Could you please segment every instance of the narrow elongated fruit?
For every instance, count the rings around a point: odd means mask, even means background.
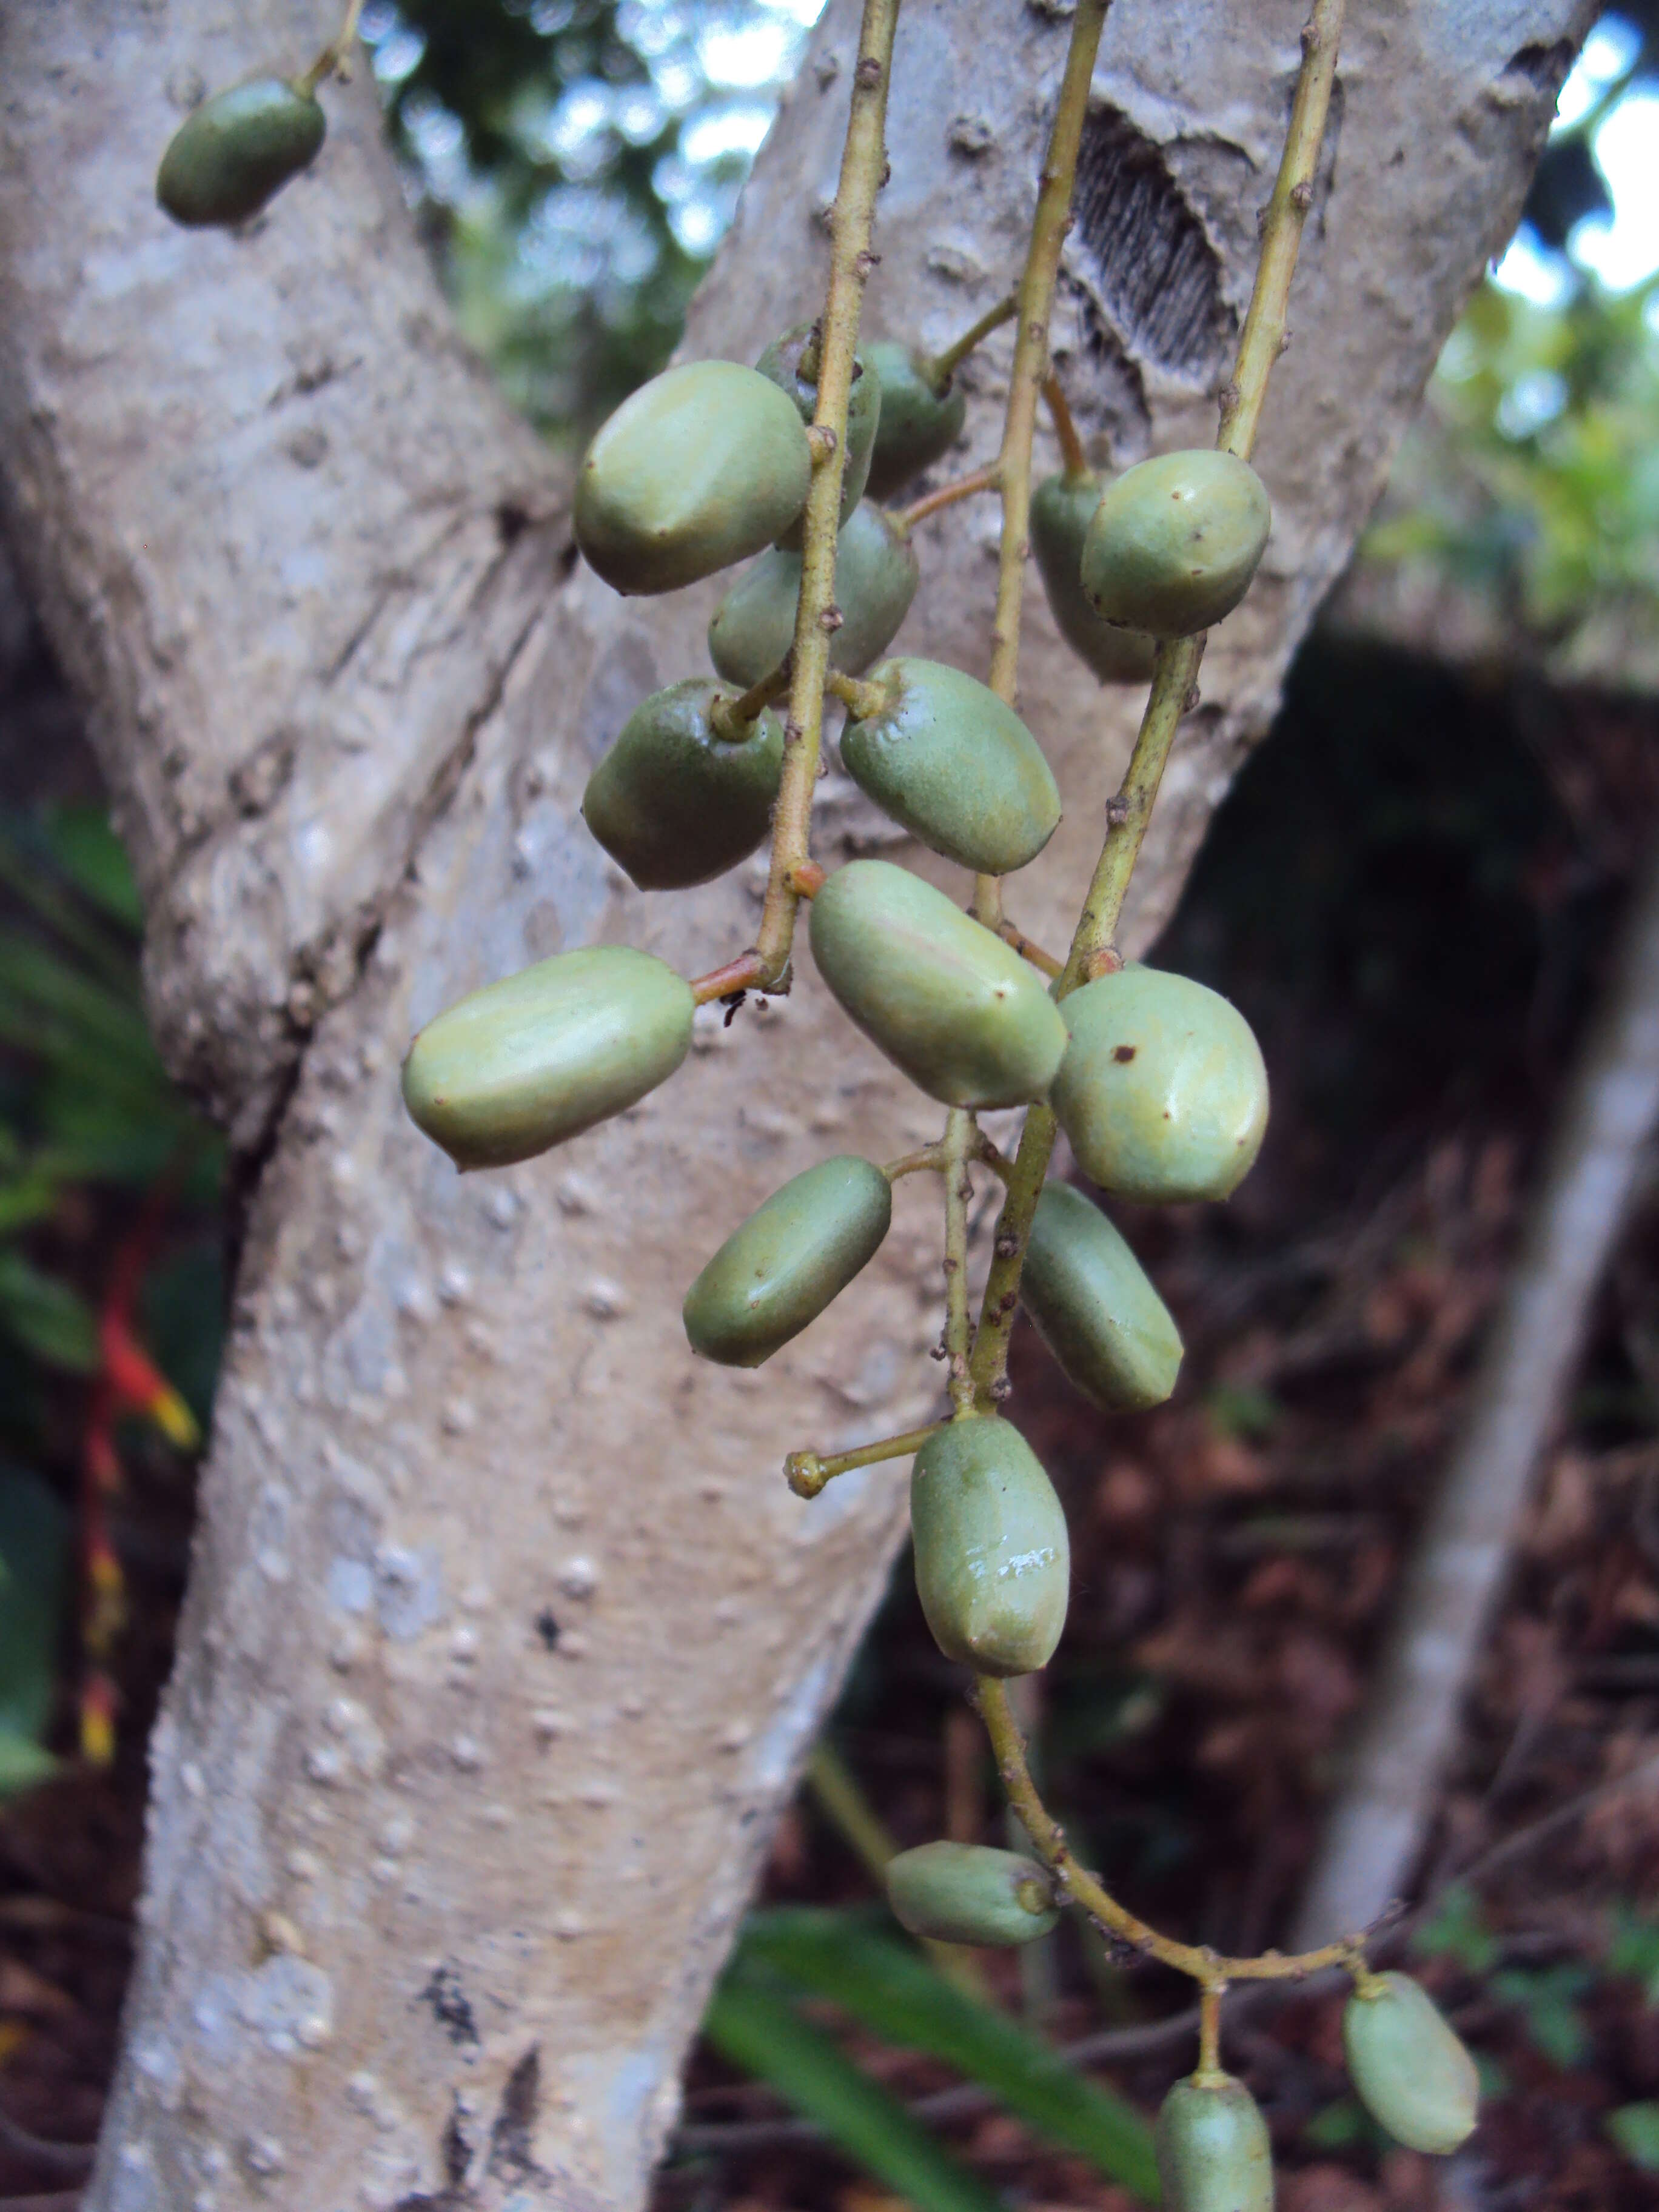
[[[1345,2051],[1354,2089],[1373,2118],[1400,2142],[1419,2151],[1447,2154],[1464,2142],[1476,2124],[1479,2084],[1477,2070],[1467,2049],[1421,1986],[1406,1974],[1391,1971],[1376,1978],[1380,1986],[1371,1994],[1354,1993],[1346,2002],[1343,2024]]]
[[[865,493],[883,402],[881,381],[862,352],[855,354],[848,410],[846,453],[842,472],[838,526],[843,526]],[[804,425],[812,423],[818,399],[817,374],[806,378],[801,372],[801,361],[816,326],[805,322],[793,326],[766,349],[757,363],[757,369],[791,398]],[[779,543],[787,550],[799,550],[802,542],[802,525],[799,519],[779,534]]]
[[[1223,997],[1189,978],[1133,965],[1087,984],[1061,1002],[1070,1041],[1053,1090],[1053,1108],[1086,1176],[1107,1191],[1149,1202],[1224,1199],[1254,1164],[1266,1128],[1268,1103],[1266,1071],[1255,1038],[1241,1014]]]
[[[1062,1183],[1048,1183],[1039,1197],[1021,1279],[1020,1298],[1044,1342],[1073,1385],[1105,1412],[1138,1410],[1162,1403],[1173,1391],[1182,1355],[1182,1340],[1168,1310],[1118,1230],[1085,1194]]]
[[[945,1655],[993,1676],[1032,1673],[1048,1663],[1064,1627],[1069,1590],[1069,1543],[1063,1510],[1046,1472],[1018,1431],[994,1415],[954,1420],[927,1440],[914,1462],[909,1496],[917,1591],[931,1632]]]
[[[898,659],[880,665],[869,679],[882,703],[866,715],[852,713],[841,742],[842,765],[866,794],[929,848],[975,872],[1000,876],[1025,866],[1047,844],[1060,817],[1059,787],[1038,744],[1019,717],[987,687],[951,665],[919,659]]]
[[[865,360],[881,379],[882,406],[872,453],[867,489],[872,498],[886,501],[944,455],[961,435],[965,422],[966,396],[952,379],[945,379],[942,390],[936,389],[929,362],[917,349],[896,342],[873,341],[863,348]]]
[[[887,1233],[891,1214],[890,1185],[880,1169],[855,1155],[833,1157],[797,1176],[775,1193],[722,1244],[694,1282],[684,1303],[684,1322],[694,1350],[722,1364],[752,1368],[761,1364],[817,1317],[871,1260]]]
[[[850,675],[860,675],[891,643],[913,600],[920,575],[915,552],[881,510],[866,501],[855,507],[838,536],[834,600],[844,619],[830,641],[830,665]],[[728,590],[708,627],[708,644],[714,664],[723,678],[745,687],[758,683],[778,667],[793,643],[804,556],[774,546],[763,554]]]
[[[309,166],[324,143],[326,118],[313,95],[284,79],[263,76],[216,94],[196,108],[173,136],[164,154],[156,179],[157,203],[174,221],[189,227],[229,226],[246,221],[259,211],[283,185]]]
[[[1272,522],[1267,491],[1250,465],[1231,455],[1206,449],[1163,455],[1131,468],[1106,489],[1085,532],[1080,576],[1088,599],[1103,620],[1165,639],[1194,634],[1219,622],[1243,597],[1265,550]]]
[[[709,718],[714,703],[737,696],[708,679],[694,678],[652,695],[635,711],[587,784],[580,809],[592,833],[641,890],[675,889],[703,883],[724,872],[755,849],[767,836],[782,769],[782,726],[770,711],[762,713],[738,740],[722,738]]]
[[[889,1899],[896,1917],[908,1931],[924,1939],[973,1945],[1005,1946],[1028,1942],[1049,1932],[1060,1917],[1051,1880],[1042,1869],[1020,1854],[983,1846],[940,1840],[898,1853],[884,1869]]]
[[[708,361],[670,368],[640,388],[608,419],[591,444],[579,475],[574,516],[578,544],[591,566],[609,584],[623,593],[659,593],[681,587],[761,550],[800,514],[811,483],[811,451],[799,412],[776,384],[752,369],[729,362]]]
[[[1243,2082],[1219,2070],[1198,2074],[1177,2082],[1168,2094],[1158,2118],[1155,2143],[1164,2212],[1273,2212],[1274,2196],[1270,2140],[1261,2113]]]
[[[1063,638],[1103,681],[1133,683],[1150,680],[1158,641],[1147,634],[1108,623],[1088,599],[1080,580],[1084,539],[1104,489],[1103,480],[1091,471],[1077,475],[1057,474],[1046,478],[1033,492],[1029,533],[1051,611]]]
[[[471,994],[426,1025],[416,1036],[403,1067],[403,1097],[412,1120],[464,1170],[507,1164],[538,1154],[624,1109],[675,1072],[689,1051],[695,1003],[689,984],[659,958],[629,947],[605,946],[563,952]]]
[[[925,1092],[945,1104],[981,1107],[1017,1104],[1044,1095],[1066,1048],[1066,1024],[1034,969],[935,888],[893,863],[860,860],[833,873],[812,902],[809,941],[825,983],[856,1025]]]

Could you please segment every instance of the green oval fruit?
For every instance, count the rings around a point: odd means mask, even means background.
[[[865,353],[855,353],[848,412],[846,454],[842,472],[838,527],[843,526],[866,492],[872,450],[884,401],[879,376],[871,368]],[[800,373],[801,356],[817,325],[805,322],[793,326],[764,350],[756,368],[792,398],[804,425],[812,423],[817,404],[817,378],[804,379]],[[779,534],[778,542],[785,550],[801,550],[803,523],[798,519]]]
[[[1105,487],[1098,475],[1052,475],[1037,486],[1030,502],[1030,536],[1049,606],[1062,637],[1103,681],[1135,683],[1151,679],[1158,641],[1146,633],[1109,624],[1097,613],[1083,590],[1080,570],[1084,540]]]
[[[157,173],[157,204],[175,221],[188,227],[230,226],[246,221],[261,210],[283,185],[309,166],[325,141],[326,117],[313,94],[281,78],[262,76],[207,98],[194,110],[168,143]]]
[[[1249,464],[1229,453],[1199,450],[1166,454],[1132,467],[1107,488],[1087,528],[1082,553],[1081,583],[1090,602],[1103,620],[1165,639],[1194,634],[1220,621],[1242,600],[1266,549],[1272,513],[1265,486]]]
[[[684,1325],[694,1351],[723,1365],[758,1366],[814,1320],[872,1259],[887,1233],[891,1214],[890,1185],[880,1169],[855,1155],[833,1157],[797,1176],[772,1194],[720,1248],[693,1283],[684,1304]]]
[[[1045,1094],[1066,1047],[1066,1024],[1035,969],[934,887],[891,862],[859,860],[831,874],[811,903],[811,945],[823,981],[855,1024],[925,1092],[945,1104],[988,1108],[1021,1103]]]
[[[988,1675],[1007,1676],[1030,1673],[1047,1665],[1064,1628],[1069,1590],[1069,1541],[1062,1508],[1046,1472],[1017,1429],[996,1416],[975,1416],[952,1421],[929,1438],[914,1461],[909,1493],[916,1589],[930,1631],[945,1655]]]
[[[1392,1971],[1376,1978],[1382,1985],[1373,1996],[1355,1991],[1345,2008],[1342,2036],[1354,2089],[1373,2118],[1401,2144],[1421,2152],[1449,2154],[1466,2140],[1476,2124],[1479,2084],[1478,2072],[1468,2051],[1421,1986],[1406,1974]]]
[[[563,952],[471,994],[428,1024],[416,1036],[403,1067],[403,1097],[412,1120],[464,1169],[504,1165],[537,1155],[625,1109],[675,1072],[689,1051],[695,1003],[690,986],[660,959],[629,947],[605,946]]]
[[[1182,1339],[1166,1307],[1117,1229],[1085,1194],[1062,1183],[1048,1183],[1039,1197],[1021,1279],[1020,1298],[1045,1344],[1073,1385],[1104,1412],[1139,1410],[1163,1403],[1173,1391],[1182,1356]]]
[[[864,347],[865,360],[881,379],[882,404],[871,458],[867,489],[871,497],[884,501],[905,487],[916,476],[941,459],[962,434],[965,421],[966,396],[952,379],[946,380],[942,392],[935,391],[926,358],[917,349],[893,341],[874,341]]]
[[[592,833],[641,890],[677,889],[709,881],[747,857],[767,836],[783,766],[783,731],[775,715],[766,711],[748,726],[748,737],[735,742],[720,738],[709,720],[713,704],[736,696],[710,679],[693,678],[653,695],[637,708],[586,785],[580,811]]]
[[[834,599],[844,619],[831,638],[829,663],[848,675],[860,676],[890,645],[910,606],[920,578],[915,550],[880,510],[866,501],[856,506],[838,536]],[[758,683],[779,666],[793,643],[804,556],[774,546],[763,554],[728,590],[708,627],[708,645],[713,663],[722,676],[745,687]]]
[[[1043,754],[1021,719],[988,687],[948,665],[910,657],[885,662],[872,672],[871,684],[885,695],[880,709],[861,719],[851,714],[841,742],[842,762],[855,782],[890,816],[933,850],[975,872],[1000,876],[1023,867],[1045,847],[1060,818],[1060,793]]]
[[[924,1939],[971,1945],[1008,1946],[1032,1941],[1049,1932],[1060,1918],[1051,1881],[1042,1869],[1020,1854],[988,1847],[941,1840],[900,1852],[889,1862],[884,1872],[889,1899],[896,1917],[908,1931]]]
[[[1166,2096],[1157,2123],[1155,2143],[1164,2212],[1273,2212],[1274,2196],[1270,2139],[1261,2112],[1242,2081],[1218,2071],[1199,2074],[1176,2083]]]
[[[1228,1197],[1255,1160],[1266,1129],[1268,1105],[1267,1075],[1256,1040],[1242,1015],[1222,996],[1189,978],[1133,965],[1086,984],[1061,1002],[1071,1040],[1053,1089],[1052,1106],[1085,1173],[1106,1191],[1152,1203]]]
[[[577,481],[574,523],[578,543],[586,561],[606,582],[623,593],[659,593],[681,587],[759,550],[800,514],[811,479],[811,450],[798,411],[775,384],[756,371],[731,362],[707,361],[671,368],[639,388],[603,425],[588,449]]]

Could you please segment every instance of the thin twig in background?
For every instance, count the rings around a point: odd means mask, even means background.
[[[1659,1115],[1659,847],[1647,856],[1628,914],[1614,972],[1577,1059],[1517,1261],[1506,1286],[1473,1391],[1468,1425],[1419,1539],[1346,1776],[1328,1818],[1291,1941],[1301,1948],[1330,1931],[1370,1923],[1405,1886],[1421,1847],[1493,1606],[1505,1577],[1536,1467],[1554,1427],[1582,1346],[1592,1300],[1619,1238]]]

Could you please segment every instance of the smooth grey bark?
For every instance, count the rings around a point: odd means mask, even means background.
[[[1594,1299],[1627,1218],[1659,1119],[1659,848],[1654,849],[1637,881],[1613,975],[1582,1048],[1529,1213],[1526,1234],[1492,1324],[1460,1444],[1443,1478],[1418,1540],[1346,1772],[1328,1816],[1291,1945],[1307,1948],[1373,1923],[1404,1888],[1422,1846],[1492,1613],[1513,1558],[1531,1485],[1576,1370]]]
[[[696,971],[742,947],[757,915],[757,872],[666,902],[633,896],[584,836],[574,809],[589,763],[648,688],[698,666],[714,587],[639,605],[573,572],[562,477],[459,348],[408,226],[365,85],[340,98],[320,164],[244,235],[179,234],[153,210],[152,167],[191,87],[300,58],[291,4],[8,0],[0,56],[0,431],[7,521],[33,594],[80,690],[151,908],[150,990],[165,1048],[263,1162],[240,1273],[177,1669],[155,1741],[143,1946],[90,2210],[635,2205],[676,2105],[678,2068],[784,1798],[884,1580],[903,1528],[902,1470],[845,1478],[807,1508],[777,1478],[789,1446],[836,1447],[921,1416],[935,1388],[939,1228],[920,1178],[901,1186],[894,1237],[859,1286],[759,1376],[709,1371],[685,1352],[677,1299],[711,1246],[768,1189],[830,1147],[890,1156],[935,1123],[802,972],[794,996],[724,1027],[708,1014],[683,1075],[632,1115],[505,1175],[459,1179],[402,1118],[395,1070],[410,1029],[467,988],[562,945],[625,938]],[[1277,515],[1263,576],[1212,646],[1138,884],[1129,934],[1143,946],[1168,912],[1209,813],[1270,711],[1287,655],[1349,550],[1452,317],[1512,222],[1588,0],[1359,0],[1260,459]],[[1055,350],[1084,424],[1117,459],[1209,437],[1297,67],[1301,0],[1117,0],[1102,50]],[[908,0],[901,29],[868,329],[945,341],[1005,289],[1018,264],[1066,34],[1058,9]],[[834,0],[689,327],[688,351],[747,356],[817,298],[858,8]],[[1139,702],[1098,690],[1060,650],[1040,603],[1030,611],[1023,702],[1067,793],[1066,821],[1010,904],[1034,935],[1060,942],[1082,890]],[[994,576],[992,515],[961,507],[929,526],[907,646],[984,669]],[[815,842],[826,864],[893,834],[832,776]],[[969,453],[992,450],[1008,354],[1006,332],[969,370]]]

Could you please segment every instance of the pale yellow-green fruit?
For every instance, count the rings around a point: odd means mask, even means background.
[[[1081,581],[1082,551],[1087,531],[1105,489],[1102,477],[1090,471],[1077,475],[1057,474],[1042,480],[1032,495],[1030,537],[1051,611],[1062,637],[1103,682],[1144,683],[1152,676],[1158,641],[1145,633],[1108,623],[1089,601]]]
[[[634,392],[601,427],[584,459],[577,483],[574,520],[578,544],[594,571],[621,593],[654,594],[678,589],[761,550],[801,513],[810,485],[812,463],[805,428],[791,399],[771,380],[737,362],[708,361],[670,368]]]
[[[916,658],[900,658],[883,663],[870,673],[871,707],[853,708],[840,744],[842,763],[854,781],[890,815],[933,850],[976,872],[1001,876],[1026,866],[1045,847],[1061,817],[1060,793],[1042,750],[1018,714],[984,684],[949,665]]]
[[[1184,1348],[1175,1322],[1118,1229],[1085,1194],[1064,1184],[1051,1182],[1039,1197],[1021,1276],[1020,1297],[1040,1336],[1070,1382],[1102,1410],[1112,1412],[1142,1410],[1166,1401],[1175,1387]]]
[[[1231,1003],[1192,979],[1136,965],[1092,981],[1060,1002],[1070,1039],[1052,1094],[1052,1106],[1085,1176],[1108,1192],[1151,1203],[1218,1199],[1228,1196],[1255,1161],[1267,1125],[1268,1098],[1266,1071],[1254,1034]]]
[[[924,1939],[963,1944],[1005,1947],[1031,1942],[1050,1931],[1060,1917],[1051,1880],[1042,1869],[1018,1853],[942,1839],[898,1853],[884,1867],[885,1887],[894,1914],[908,1931]]]
[[[927,1440],[913,1464],[910,1494],[911,1525],[917,1590],[931,1632],[945,1655],[988,1675],[1011,1676],[1036,1671],[1048,1663],[1063,1631],[1069,1592],[1069,1542],[1063,1510],[1048,1475],[1018,1431],[996,1416],[975,1416],[951,1422]]]
[[[837,527],[844,526],[865,493],[883,401],[881,381],[861,351],[855,353],[847,416],[845,460],[842,471]],[[804,425],[813,423],[818,400],[817,375],[803,376],[800,367],[816,325],[800,322],[768,346],[756,364],[758,372],[774,382],[793,400]],[[803,521],[799,518],[781,534],[780,544],[787,550],[799,550],[803,542]]]
[[[1390,1972],[1376,1977],[1378,1985],[1370,1995],[1356,1990],[1344,2009],[1343,2036],[1349,2071],[1356,2093],[1372,2116],[1396,2141],[1414,2150],[1444,2154],[1455,2150],[1473,2131],[1477,2121],[1479,2076],[1470,2054],[1419,1984],[1401,1972]]]
[[[825,1159],[781,1186],[731,1236],[706,1265],[685,1297],[683,1318],[688,1338],[696,1352],[721,1364],[745,1367],[758,1366],[817,1317],[873,1256],[887,1233],[891,1214],[890,1185],[880,1169],[855,1155]]]
[[[1218,2071],[1195,2075],[1173,2085],[1159,2112],[1155,2142],[1164,2212],[1273,2212],[1274,2193],[1270,2140],[1262,2114],[1242,2081]]]
[[[858,1027],[924,1091],[945,1104],[988,1108],[1022,1103],[1046,1093],[1066,1044],[1066,1025],[1035,969],[934,887],[891,862],[860,860],[832,873],[812,902],[809,934],[812,952],[825,984]]]
[[[843,620],[830,639],[830,665],[849,675],[859,676],[891,644],[914,599],[920,574],[915,550],[882,511],[866,501],[857,506],[838,535],[834,599]],[[772,546],[732,584],[711,621],[708,635],[711,659],[723,678],[745,687],[760,683],[778,667],[793,644],[803,564],[802,554]]]
[[[679,681],[649,696],[632,714],[586,785],[580,810],[590,831],[641,890],[680,889],[710,880],[736,865],[766,839],[780,784],[784,747],[782,725],[774,713],[763,711],[735,738],[725,735],[713,719],[717,707],[732,704],[736,694],[706,678]]]
[[[654,956],[625,947],[604,946],[563,952],[473,993],[428,1023],[416,1036],[404,1064],[402,1093],[410,1117],[465,1170],[503,1165],[535,1156],[622,1111],[674,1073],[689,1050],[696,1003],[688,983]]]
[[[961,435],[965,422],[966,398],[961,386],[947,377],[939,389],[929,362],[916,349],[894,341],[875,340],[863,349],[865,358],[881,380],[882,404],[871,460],[867,488],[870,497],[886,501],[945,455]]]
[[[1089,601],[1104,621],[1164,639],[1195,634],[1221,621],[1243,598],[1267,546],[1272,513],[1265,488],[1250,465],[1228,453],[1201,449],[1164,455],[1132,467],[1106,488],[1087,529],[1082,551],[1081,581]]]

